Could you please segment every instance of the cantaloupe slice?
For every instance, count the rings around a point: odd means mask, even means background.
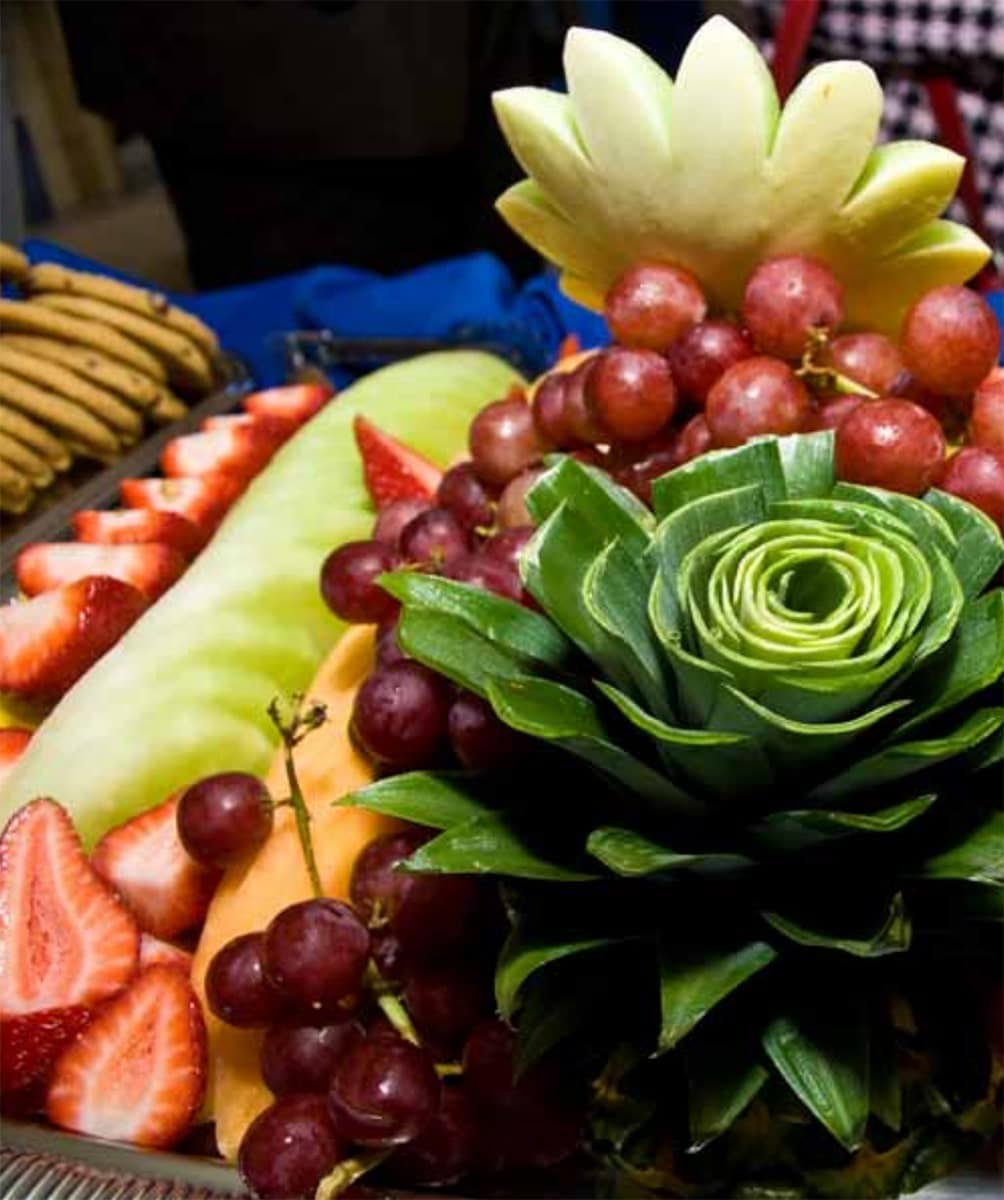
[[[810,70],[781,110],[769,70],[754,43],[726,19],[716,15],[691,40],[674,81],[638,48],[606,32],[575,28],[567,34],[563,58],[569,94],[525,86],[495,94],[497,119],[527,177],[500,196],[496,207],[515,230],[562,270],[562,289],[587,306],[600,310],[606,290],[625,268],[643,259],[680,264],[697,274],[717,308],[736,310],[746,278],[758,261],[777,254],[800,253],[826,260],[845,284],[849,323],[895,332],[907,306],[923,291],[938,284],[964,282],[989,259],[989,248],[966,227],[936,219],[952,199],[964,159],[941,146],[915,140],[874,147],[884,98],[874,72],[861,62],[833,62]]]
[[[258,1061],[262,1033],[227,1027],[207,1010],[204,988],[205,972],[214,953],[235,936],[263,929],[282,907],[311,896],[311,888],[291,809],[278,810],[272,836],[251,860],[228,871],[214,896],[193,963],[193,980],[206,1014],[209,1050],[209,1081],[206,1104],[206,1118],[215,1121],[217,1141],[222,1154],[233,1160],[247,1126],[271,1101],[271,1095],[261,1079]],[[312,838],[325,895],[346,898],[353,864],[360,850],[375,837],[398,826],[396,822],[361,809],[332,807],[334,799],[371,781],[371,768],[352,746],[347,730],[355,691],[373,666],[373,639],[370,627],[354,627],[347,632],[322,667],[306,695],[327,704],[329,722],[306,737],[295,750],[297,772],[312,818]],[[288,793],[281,754],[273,763],[266,782],[276,799]]]

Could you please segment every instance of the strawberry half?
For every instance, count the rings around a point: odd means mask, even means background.
[[[176,968],[156,964],[142,971],[125,991],[108,1002],[56,1062],[46,1104],[47,1117],[57,1126],[94,1136],[158,1148],[169,1146],[185,1133],[199,1110],[206,1085],[206,1036],[200,1006],[190,984]]]
[[[160,462],[164,474],[169,478],[199,477],[216,474],[232,475],[248,481],[261,471],[275,453],[278,444],[268,431],[254,426],[230,426],[177,437],[171,440],[163,451]]]
[[[139,931],[131,916],[92,870],[68,814],[52,800],[38,798],[14,814],[0,837],[0,1015],[4,1018],[55,1008],[93,1005],[121,989],[133,975],[138,963]]]
[[[326,405],[334,394],[334,388],[317,383],[287,385],[264,390],[245,396],[242,407],[249,413],[259,416],[276,416],[300,425],[310,419]]]
[[[32,736],[31,730],[14,727],[0,728],[0,785],[24,752]]]
[[[92,1013],[89,1008],[77,1005],[43,1010],[0,1019],[0,1089],[6,1101],[11,1094],[21,1093],[14,1105],[18,1111],[38,1110],[44,1102],[44,1092],[35,1091],[34,1085],[46,1082],[56,1058],[67,1045],[91,1021]]]
[[[30,699],[58,699],[124,634],[147,606],[144,597],[135,587],[110,577],[91,577],[75,582],[27,601],[12,603],[0,608],[0,690]]]
[[[117,893],[135,916],[141,928],[159,938],[170,938],[191,928],[203,920],[219,877],[217,873],[200,866],[184,850],[177,832],[177,797],[173,797],[106,833],[95,846],[91,861],[95,870]]]
[[[433,463],[374,425],[364,417],[356,416],[353,425],[356,442],[361,456],[367,488],[376,507],[381,508],[395,501],[405,499],[434,500],[443,472]]]
[[[77,512],[72,519],[75,536],[79,542],[109,545],[123,545],[155,543],[173,547],[189,560],[195,557],[205,544],[206,537],[191,521],[177,513],[144,508],[130,509],[112,510],[85,510]]]
[[[122,498],[128,508],[150,509],[177,513],[191,521],[208,537],[220,523],[228,510],[244,489],[244,482],[231,476],[215,474],[195,478],[175,479],[139,478],[123,480],[120,487]]]
[[[182,971],[186,977],[190,977],[192,961],[191,953],[171,943],[159,939],[148,933],[142,932],[140,942],[139,965],[141,970],[152,965],[166,965]]]
[[[261,435],[267,436],[278,447],[297,432],[298,424],[289,418],[267,415],[261,416],[245,412],[218,415],[207,417],[202,423],[201,429],[205,432],[209,432],[230,429],[254,429]]]
[[[131,585],[144,594],[149,601],[155,600],[181,576],[187,564],[183,555],[173,547],[156,543],[105,546],[96,544],[66,542],[62,543],[33,543],[21,550],[16,559],[16,577],[21,591],[28,596],[34,596],[91,576],[107,576]]]

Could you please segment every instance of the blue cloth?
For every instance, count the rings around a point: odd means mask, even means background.
[[[281,333],[299,329],[328,329],[345,336],[445,338],[459,343],[490,342],[516,349],[524,369],[533,375],[548,368],[564,335],[575,332],[586,347],[607,343],[608,337],[603,319],[568,300],[559,292],[555,275],[548,271],[517,287],[505,267],[490,254],[475,254],[432,264],[393,278],[346,267],[326,266],[261,282],[197,295],[179,295],[176,300],[215,328],[223,345],[246,361],[261,386],[282,382],[284,363],[278,346]],[[31,239],[23,247],[31,261],[55,261],[79,269],[100,271],[132,282],[143,283],[45,241]]]

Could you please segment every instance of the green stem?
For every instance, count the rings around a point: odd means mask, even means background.
[[[298,836],[314,896],[321,899],[324,894],[317,865],[310,828],[311,817],[297,777],[293,752],[298,743],[326,720],[326,711],[322,704],[315,703],[305,704],[305,699],[300,693],[291,698],[292,711],[288,720],[282,716],[278,699],[273,699],[267,711],[282,740],[285,770],[290,796],[280,803],[288,804],[293,808]]]
[[[404,1039],[415,1045],[421,1045],[419,1036],[403,1002],[380,973],[371,960],[366,969],[364,982],[376,997],[378,1005],[396,1032]]]
[[[463,1066],[459,1063],[437,1063],[434,1067],[439,1078],[458,1077],[463,1075]]]
[[[391,1149],[381,1149],[363,1153],[338,1163],[320,1182],[316,1190],[314,1200],[333,1200],[340,1195],[358,1179],[384,1161],[391,1154]]]

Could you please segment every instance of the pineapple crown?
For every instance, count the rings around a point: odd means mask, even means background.
[[[875,146],[884,97],[873,71],[860,61],[837,61],[811,69],[781,108],[769,70],[755,45],[727,19],[716,15],[697,30],[684,55],[675,81],[633,44],[601,31],[573,27],[566,36],[564,62],[568,94],[524,86],[495,93],[495,110],[504,135],[528,177],[505,191],[496,208],[517,233],[561,270],[561,286],[573,299],[601,311],[606,290],[625,269],[640,261],[663,261],[686,267],[699,278],[713,304],[726,311],[738,308],[744,284],[756,263],[775,255],[799,253],[826,261],[844,285],[849,323],[895,333],[909,304],[935,285],[963,283],[987,262],[991,251],[970,229],[938,218],[954,195],[965,161],[944,147],[914,140]]]
[[[993,951],[986,920],[1003,915],[1004,826],[992,768],[1004,758],[1004,591],[987,587],[1004,560],[1000,533],[976,508],[936,490],[920,499],[834,481],[832,432],[757,441],[703,456],[655,481],[652,514],[606,475],[569,457],[558,458],[527,497],[538,530],[522,554],[522,574],[540,612],[456,582],[405,570],[383,578],[403,606],[398,635],[405,652],[482,697],[537,749],[503,773],[401,775],[381,780],[345,800],[442,830],[408,861],[411,870],[500,876],[513,927],[496,971],[501,1013],[517,1017],[527,1061],[569,1036],[600,1047],[599,1136],[623,1164],[638,1154],[651,1165],[653,1116],[682,1070],[688,1088],[686,1141],[702,1155],[734,1152],[730,1139],[747,1138],[753,1098],[809,1115],[848,1152],[873,1154],[874,1129],[911,1138],[947,1113],[971,1126],[984,1094],[945,1095],[925,1076],[922,1102],[909,1098],[896,1061],[907,996],[947,952],[972,964]],[[983,1039],[976,1074],[985,1090],[992,1069]],[[954,972],[960,1014],[974,1000]],[[611,1085],[611,1062],[628,1063]]]

